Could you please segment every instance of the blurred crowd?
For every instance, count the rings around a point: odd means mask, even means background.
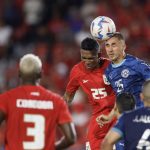
[[[43,70],[44,74],[42,78],[42,85],[62,95],[63,95],[70,70],[74,64],[80,61],[80,43],[82,39],[90,35],[90,24],[93,19],[98,16],[107,16],[113,19],[116,25],[117,31],[122,32],[126,39],[127,45],[127,52],[145,60],[150,62],[150,0],[97,0],[1,0],[0,3],[0,91],[1,93],[18,85],[17,71],[19,58],[27,53],[34,53],[42,59],[43,63]],[[70,150],[76,149],[80,150],[84,149],[84,144],[90,110],[87,104],[85,106],[85,95],[79,90],[72,105],[70,107],[76,127],[78,135],[78,139],[77,144],[73,146]],[[3,139],[3,135],[1,134],[0,138]]]

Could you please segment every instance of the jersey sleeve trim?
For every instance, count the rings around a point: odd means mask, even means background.
[[[119,129],[115,127],[114,126],[111,130],[118,133],[122,138],[123,136],[123,132]]]

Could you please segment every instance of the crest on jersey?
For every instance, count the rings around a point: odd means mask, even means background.
[[[107,76],[103,75],[103,80],[106,85],[110,85],[110,83],[106,77]]]
[[[127,78],[128,77],[130,73],[128,69],[124,69],[123,71],[122,69],[121,75],[123,78]]]

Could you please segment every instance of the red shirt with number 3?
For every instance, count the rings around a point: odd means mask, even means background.
[[[55,129],[58,124],[62,124],[67,122],[71,122],[72,120],[66,104],[64,100],[58,95],[49,91],[44,88],[40,86],[32,86],[29,85],[25,86],[21,86],[17,88],[11,90],[1,95],[0,96],[0,111],[4,112],[6,116],[6,127],[5,146],[5,150],[20,150],[27,149],[25,150],[32,149],[54,150],[55,134]]]

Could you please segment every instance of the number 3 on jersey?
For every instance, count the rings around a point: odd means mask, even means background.
[[[43,149],[45,144],[45,137],[44,133],[45,129],[45,120],[44,116],[36,114],[25,114],[24,117],[24,122],[29,123],[33,123],[34,125],[34,127],[27,127],[26,134],[27,136],[31,136],[35,138],[33,138],[34,140],[32,141],[23,141],[23,149],[32,149],[34,150],[39,149]]]
[[[107,96],[107,93],[105,88],[99,88],[97,89],[93,88],[92,90],[91,88],[92,95],[95,100],[97,100],[103,98]]]

